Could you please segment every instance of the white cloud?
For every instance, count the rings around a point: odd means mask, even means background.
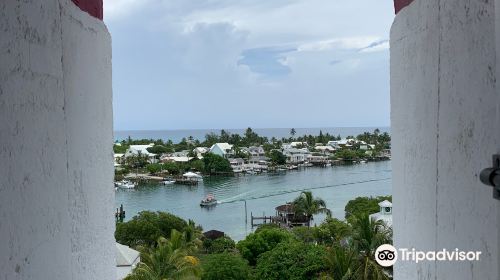
[[[389,112],[382,109],[388,107],[388,43],[389,29],[393,15],[392,1],[351,0],[121,0],[105,0],[105,18],[113,38],[115,128],[121,129],[159,129],[172,128],[298,126],[347,126],[369,120],[375,125],[388,124]],[[137,95],[148,103],[144,108],[137,106]],[[277,108],[292,112],[302,112],[298,114],[277,113]]]
[[[106,21],[110,20],[114,20],[119,18],[123,18],[133,13],[138,11],[142,7],[152,3],[150,0],[104,0],[103,6],[104,10],[104,16]]]

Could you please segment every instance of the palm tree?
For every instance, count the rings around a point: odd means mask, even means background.
[[[297,131],[293,128],[291,128],[290,133],[292,136],[293,138],[295,136],[296,132]]]
[[[328,268],[328,275],[323,279],[344,280],[357,280],[356,276],[354,272],[358,269],[359,263],[356,255],[354,251],[348,248],[337,245],[327,249],[327,253],[325,259],[325,263]]]
[[[356,271],[357,279],[368,280],[384,280],[389,279],[388,275],[391,271],[383,268],[376,263],[375,258],[375,252],[378,247],[383,244],[392,244],[392,230],[382,221],[377,221],[370,219],[368,214],[364,214],[355,216],[352,221],[353,227],[352,244],[355,250],[360,253],[359,258],[361,264]]]
[[[169,240],[160,236],[156,247],[141,250],[141,262],[134,271],[127,279],[132,280],[148,280],[199,279],[201,273],[201,269],[199,265],[199,260],[193,256],[197,249],[197,245],[191,240],[187,240],[187,233],[181,233],[173,229]]]
[[[295,199],[293,203],[295,215],[298,216],[302,215],[306,216],[307,220],[308,227],[310,226],[310,222],[315,214],[324,213],[328,215],[326,216],[331,216],[331,211],[326,208],[326,204],[324,200],[320,198],[314,198],[311,191],[303,191],[300,196]]]

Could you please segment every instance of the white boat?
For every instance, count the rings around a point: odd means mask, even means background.
[[[175,182],[175,180],[172,180],[169,179],[162,181],[161,184],[166,185],[174,184]]]
[[[184,173],[183,176],[184,177],[195,180],[197,180],[201,181],[203,177],[199,174],[191,172],[186,172],[188,173]]]
[[[116,187],[126,189],[132,189],[136,187],[137,185],[137,183],[134,183],[130,181],[126,180],[122,180],[122,181],[115,182]]]
[[[215,198],[212,194],[208,194],[200,203],[201,208],[202,207],[205,207],[212,206],[217,204],[217,200]]]

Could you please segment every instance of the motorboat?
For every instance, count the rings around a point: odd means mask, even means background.
[[[127,180],[120,180],[122,181],[115,182],[115,186],[119,188],[126,189],[132,189],[136,187],[137,185],[138,184]]]
[[[165,181],[164,179],[161,183],[161,184],[166,185],[174,184],[176,181],[171,179],[166,179]]]
[[[217,204],[217,200],[215,198],[212,194],[208,194],[200,203],[200,206],[203,207],[213,206]]]

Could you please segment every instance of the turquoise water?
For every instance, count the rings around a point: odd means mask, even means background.
[[[359,196],[371,196],[388,195],[392,193],[391,180],[391,165],[389,161],[344,166],[324,167],[315,167],[294,171],[289,171],[273,174],[249,175],[227,178],[205,178],[203,182],[197,186],[170,185],[166,186],[141,186],[134,190],[116,190],[116,207],[123,203],[128,219],[142,210],[165,211],[172,213],[186,219],[191,219],[202,226],[204,230],[216,229],[223,231],[233,239],[240,240],[252,231],[250,224],[250,212],[255,216],[273,215],[277,206],[293,200],[303,190],[311,190],[314,196],[318,196],[324,199],[335,217],[344,218],[344,207],[348,201]],[[199,202],[205,195],[211,193],[222,203],[210,209],[200,207]],[[247,202],[248,223],[245,223],[245,209],[243,199]],[[314,222],[319,224],[325,217],[317,215]]]
[[[129,136],[133,139],[154,139],[171,140],[175,143],[180,142],[182,138],[187,138],[191,136],[199,140],[204,141],[206,133],[220,133],[220,129],[189,129],[184,130],[139,130],[117,131],[114,134],[115,140],[124,140]],[[356,136],[365,132],[373,132],[376,127],[325,127],[321,128],[295,128],[296,132],[296,137],[306,135],[319,135],[320,129],[324,134],[329,133],[336,136],[340,135],[341,137]],[[290,137],[290,128],[256,128],[252,129],[261,136],[267,137],[270,139],[273,137],[279,138],[286,137]],[[243,135],[246,129],[224,129],[230,133],[235,133]],[[381,132],[390,132],[390,127],[379,127]]]

